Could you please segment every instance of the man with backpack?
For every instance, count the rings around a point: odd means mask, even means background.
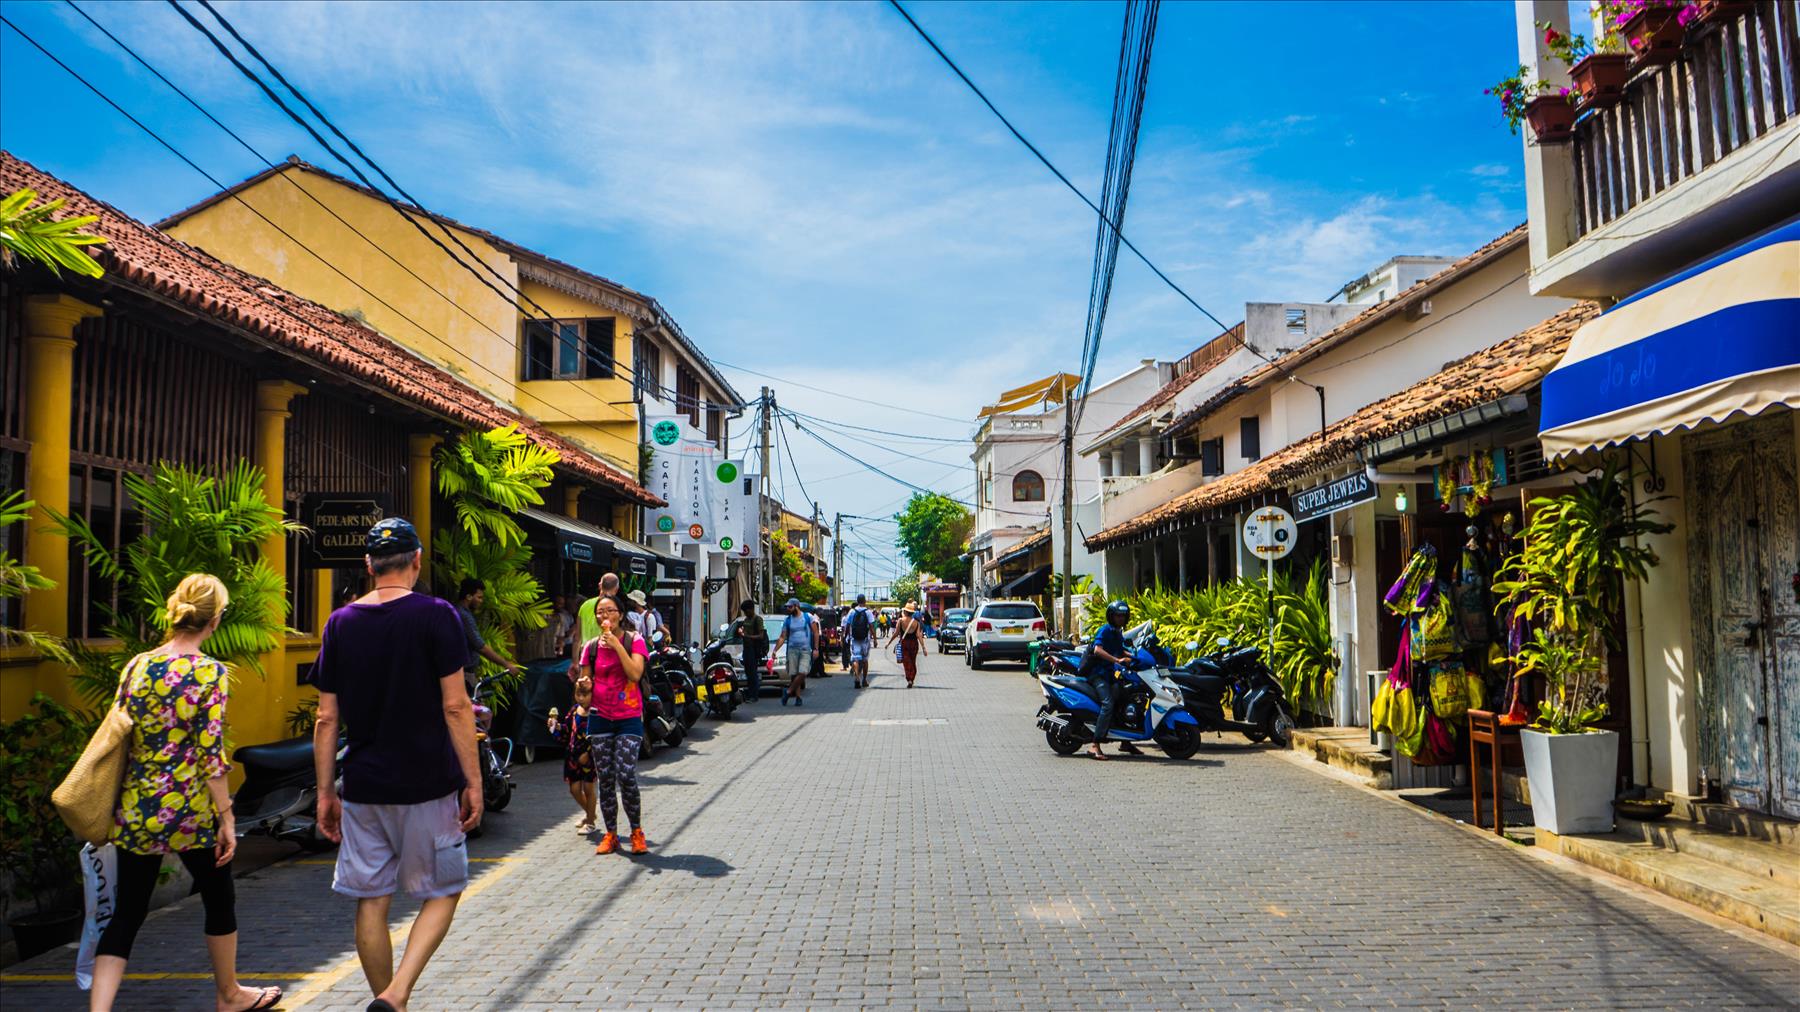
[[[843,622],[846,641],[846,652],[856,688],[866,688],[869,680],[869,661],[876,624],[876,615],[866,604],[866,595],[859,594],[852,609],[846,615]]]

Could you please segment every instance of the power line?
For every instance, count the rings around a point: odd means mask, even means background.
[[[910,441],[966,444],[971,441],[965,437],[942,437],[903,433],[829,419],[799,411],[790,408],[784,410],[816,423],[829,427],[875,433]]]
[[[858,397],[837,391],[811,385],[790,379],[732,364],[713,358],[713,363],[719,367],[741,372],[750,375],[868,405],[964,424],[968,424],[968,419],[947,416]]]

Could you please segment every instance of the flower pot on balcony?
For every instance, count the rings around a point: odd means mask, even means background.
[[[1572,83],[1584,107],[1604,107],[1613,105],[1623,98],[1625,86],[1629,78],[1632,59],[1628,54],[1607,53],[1589,55],[1575,64],[1569,71]]]
[[[1648,5],[1639,9],[1620,28],[1635,58],[1637,68],[1670,63],[1680,55],[1684,29],[1678,19],[1678,11],[1674,7]]]
[[[1749,0],[1701,0],[1696,5],[1695,13],[1687,26],[1689,32],[1698,35],[1712,29],[1724,26],[1739,17],[1749,13],[1754,9],[1754,3]]]
[[[1525,117],[1539,144],[1566,143],[1572,137],[1575,111],[1567,95],[1545,95],[1534,99],[1525,107]]]
[[[1614,826],[1612,803],[1615,792],[1618,756],[1618,734],[1612,731],[1590,731],[1573,734],[1549,734],[1527,728],[1520,731],[1535,826],[1560,835],[1610,832]]]

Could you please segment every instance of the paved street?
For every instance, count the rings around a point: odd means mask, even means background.
[[[644,768],[651,856],[596,858],[577,835],[555,762],[521,769],[519,796],[472,848],[482,875],[413,1004],[418,1009],[889,1007],[964,1008],[1414,1006],[1652,1007],[1791,1006],[1800,994],[1800,969],[1791,952],[1747,941],[1529,858],[1230,738],[1179,764],[1156,757],[1104,764],[1052,755],[1031,723],[1036,686],[1016,667],[975,673],[935,654],[910,692],[888,663],[871,690],[857,693],[842,675],[816,684],[804,709],[780,708],[772,697],[723,730],[706,720],[691,745]],[[351,902],[328,893],[329,862],[287,861],[241,879],[242,969],[290,986],[289,1008],[361,1008],[367,996],[349,956]],[[121,1009],[210,1008],[197,902],[188,901],[150,920],[131,970],[195,976],[127,983]],[[5,1006],[43,1010],[86,1007],[70,982],[7,981]],[[7,974],[65,974],[73,953],[57,952]]]

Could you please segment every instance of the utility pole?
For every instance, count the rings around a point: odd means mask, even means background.
[[[832,604],[834,608],[841,606],[842,600],[841,585],[843,581],[843,543],[841,534],[843,516],[840,512],[834,515],[833,542],[833,563]]]
[[[1062,556],[1062,600],[1061,631],[1065,638],[1073,635],[1072,609],[1072,538],[1074,527],[1072,512],[1074,501],[1073,481],[1074,477],[1074,408],[1073,397],[1065,394],[1063,405],[1064,415],[1063,449],[1062,528],[1063,551]]]
[[[758,510],[759,519],[757,537],[761,539],[769,528],[769,498],[772,457],[771,426],[774,403],[774,398],[770,388],[764,385],[761,389],[761,413],[759,418],[761,471]],[[774,546],[771,542],[762,552],[764,606],[772,609],[774,602]]]
[[[819,502],[813,501],[812,528],[808,541],[816,566],[823,567],[824,560],[821,542],[823,538],[823,529]]]

